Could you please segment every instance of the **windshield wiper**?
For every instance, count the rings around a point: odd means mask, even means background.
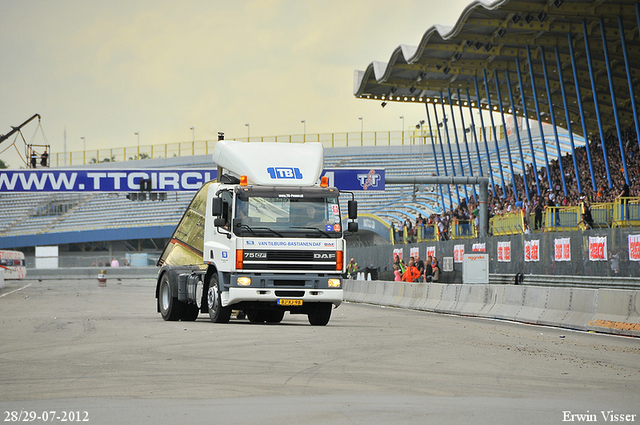
[[[284,237],[282,234],[268,227],[249,227],[251,226],[244,224],[240,223],[236,225],[236,226],[247,230],[253,234],[254,236],[258,236],[257,235],[256,231],[265,231],[270,232],[280,237]]]
[[[331,234],[327,232],[316,227],[306,226],[308,227],[302,226],[294,226],[296,227],[291,227],[289,228],[296,229],[306,229],[313,230],[322,234],[328,237],[331,237]]]

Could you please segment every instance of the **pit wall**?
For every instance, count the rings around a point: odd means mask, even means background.
[[[345,280],[345,301],[365,303],[441,313],[506,320],[539,325],[545,325],[580,330],[640,337],[640,290],[631,290],[552,287],[542,287],[521,285],[470,284],[409,283],[405,282],[378,281]]]

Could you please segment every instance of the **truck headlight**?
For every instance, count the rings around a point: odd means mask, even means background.
[[[251,283],[251,279],[252,278],[243,276],[237,278],[237,284],[240,286],[249,286]]]
[[[330,278],[329,280],[328,278],[328,286],[331,288],[340,288],[341,286],[341,279],[334,278]]]

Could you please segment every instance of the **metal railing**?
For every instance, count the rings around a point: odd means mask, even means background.
[[[640,197],[618,198],[613,202],[593,204],[590,208],[593,220],[592,227],[597,228],[630,227],[640,226]],[[584,206],[568,206],[566,207],[547,207],[543,213],[542,220],[542,229],[530,231],[557,232],[584,230],[588,228],[582,217]],[[527,223],[533,230],[534,216],[533,212],[527,216],[523,210],[494,216],[489,221],[490,234],[494,236],[503,236],[524,234]],[[414,235],[409,235],[405,228],[402,240],[395,238],[395,243],[412,243],[443,240],[436,224],[416,226]],[[451,239],[468,239],[477,237],[477,230],[472,219],[468,224],[452,219],[446,238]]]
[[[178,142],[172,143],[80,151],[64,153],[51,153],[50,158],[50,165],[57,167],[108,162],[121,162],[130,160],[187,156],[211,154],[218,140],[198,140],[200,141]],[[266,142],[291,143],[320,142],[325,148],[365,146],[375,147],[382,146],[420,146],[424,144],[431,146],[430,134],[428,129],[422,132],[414,130],[398,131],[386,131],[331,133],[305,134],[257,137],[246,137],[232,138],[235,140],[259,143]],[[455,140],[453,130],[451,129],[451,140]],[[464,129],[456,129],[459,135]],[[439,143],[437,137],[434,142]],[[436,131],[435,127],[432,131]]]

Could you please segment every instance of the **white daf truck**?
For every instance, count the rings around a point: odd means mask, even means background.
[[[232,315],[257,323],[279,323],[287,310],[292,314],[306,314],[311,325],[327,325],[333,308],[340,305],[343,299],[342,275],[346,266],[345,244],[338,189],[329,186],[325,177],[318,182],[323,169],[324,153],[321,143],[288,144],[278,143],[250,143],[222,140],[214,147],[213,160],[218,167],[218,180],[206,183],[195,196],[158,261],[159,271],[156,290],[157,308],[164,320],[194,321],[202,313],[208,313],[212,322],[221,323],[228,322]],[[348,232],[357,232],[357,205],[353,198],[348,201]]]

